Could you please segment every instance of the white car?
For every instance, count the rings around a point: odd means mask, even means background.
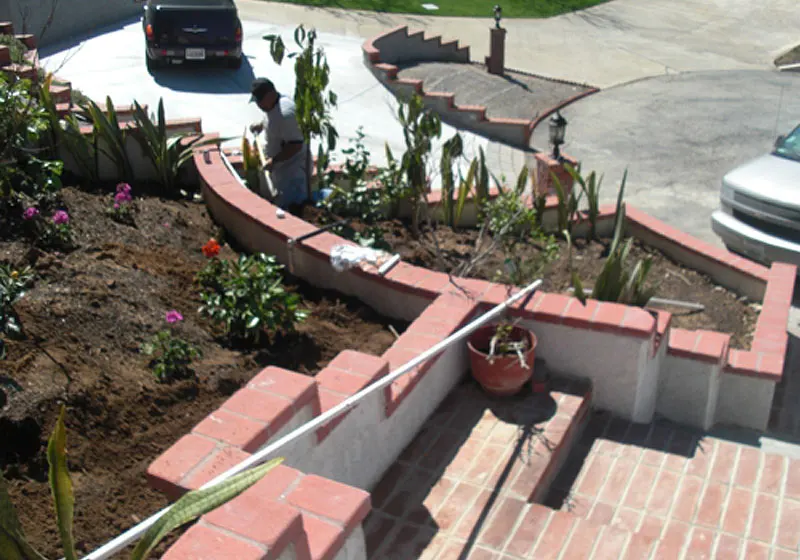
[[[788,135],[778,137],[773,151],[732,170],[723,177],[720,209],[712,213],[712,228],[729,250],[759,262],[766,264],[776,261],[800,265],[800,125]]]

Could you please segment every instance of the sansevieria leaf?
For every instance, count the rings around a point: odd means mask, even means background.
[[[188,493],[175,503],[169,511],[155,522],[138,543],[131,556],[131,560],[144,560],[152,549],[168,534],[173,530],[217,508],[231,500],[252,486],[266,474],[282,462],[284,458],[276,458],[262,465],[253,468],[237,475],[213,487]]]
[[[65,407],[62,405],[55,427],[48,444],[47,455],[49,466],[49,481],[54,502],[58,527],[64,553],[66,560],[77,560],[72,531],[73,525],[73,518],[74,498],[72,484],[67,467],[66,454],[66,430],[64,422],[65,412]]]
[[[10,499],[4,478],[0,474],[0,559],[5,560],[47,560],[33,548],[26,542],[22,528]]]

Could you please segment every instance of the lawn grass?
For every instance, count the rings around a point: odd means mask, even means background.
[[[355,9],[383,12],[432,15],[441,16],[479,16],[492,20],[494,4],[498,3],[502,6],[503,17],[514,18],[542,18],[582,9],[602,3],[607,0],[276,0],[281,2],[319,7]],[[426,3],[437,4],[439,10],[426,10],[421,6]]]

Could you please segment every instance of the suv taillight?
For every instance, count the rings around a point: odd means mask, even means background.
[[[153,40],[154,38],[154,33],[152,24],[148,24],[145,29],[146,36],[148,40]]]
[[[235,38],[236,42],[241,42],[242,40],[242,29],[241,27],[237,27],[235,34]]]

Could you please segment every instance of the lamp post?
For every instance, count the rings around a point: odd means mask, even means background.
[[[564,142],[566,126],[568,124],[566,120],[560,113],[558,110],[551,118],[549,122],[549,136],[550,142],[553,146],[553,158],[557,161],[561,161],[560,147]]]
[[[501,21],[502,13],[502,9],[500,5],[495,5],[494,8],[494,16],[496,27],[497,29],[501,28],[500,21]]]

